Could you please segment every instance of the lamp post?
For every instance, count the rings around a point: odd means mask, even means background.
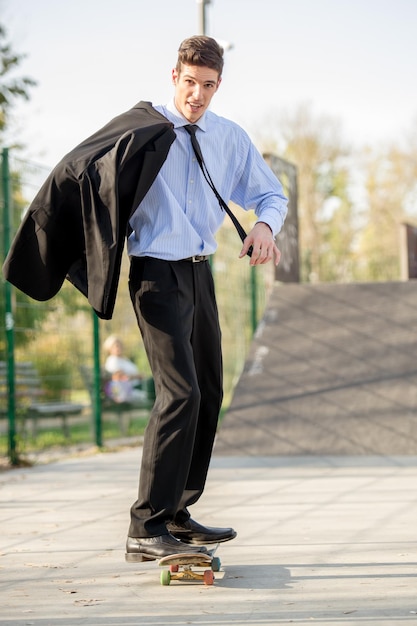
[[[196,2],[199,6],[199,26],[200,34],[205,35],[207,34],[206,6],[210,4],[212,0],[196,0]],[[232,42],[225,41],[217,39],[217,41],[222,48],[226,51],[230,50],[234,47]]]
[[[207,27],[206,18],[206,6],[210,4],[212,0],[196,0],[196,1],[199,6],[199,26],[200,34],[205,35],[207,30],[206,25]]]

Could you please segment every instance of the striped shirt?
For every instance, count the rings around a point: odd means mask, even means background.
[[[169,105],[153,107],[174,124],[176,138],[171,147],[167,158],[146,195],[129,220],[132,232],[128,240],[128,255],[133,256],[148,256],[168,260],[178,260],[196,255],[212,255],[217,247],[215,235],[222,223],[226,213],[220,206],[212,190],[204,178],[193,152],[190,136],[183,127],[189,122],[176,110],[173,100]],[[246,210],[254,210],[258,220],[267,223],[275,236],[279,232],[285,219],[287,201],[281,185],[251,141],[245,131],[236,124],[207,110],[198,123],[197,136],[208,171],[218,191],[227,204],[231,200]]]

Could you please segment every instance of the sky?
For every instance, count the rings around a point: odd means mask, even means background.
[[[212,0],[206,8],[206,34],[233,45],[226,53],[223,81],[212,102],[212,110],[239,123],[253,136],[271,114],[289,113],[308,103],[315,115],[325,115],[339,121],[342,135],[354,146],[377,145],[404,137],[417,121],[416,61],[417,57],[417,0]],[[199,32],[201,6],[193,0],[0,0],[0,23],[5,27],[14,52],[27,55],[16,73],[34,78],[39,83],[31,92],[31,100],[14,107],[13,140],[25,144],[23,157],[52,168],[66,153],[114,117],[142,100],[165,104],[172,96],[171,69],[175,65],[178,46],[183,39]]]

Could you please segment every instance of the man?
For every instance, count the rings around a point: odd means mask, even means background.
[[[206,527],[191,519],[188,508],[200,498],[204,488],[222,401],[222,369],[221,338],[212,277],[208,259],[216,250],[215,234],[223,221],[225,213],[202,173],[186,125],[197,125],[196,134],[207,170],[219,193],[227,204],[231,199],[247,210],[253,209],[258,220],[244,241],[240,254],[241,259],[252,249],[250,264],[278,263],[281,256],[273,237],[279,232],[286,214],[286,200],[279,182],[269,169],[243,130],[235,124],[207,110],[220,85],[223,66],[223,50],[214,39],[202,35],[186,39],[179,48],[177,66],[171,71],[175,97],[170,104],[154,108],[173,124],[176,136],[166,159],[148,192],[130,218],[131,235],[128,240],[128,250],[131,260],[129,284],[132,301],[155,382],[156,400],[145,435],[138,498],[131,508],[131,519],[126,548],[126,559],[130,561],[153,559],[186,551],[206,551],[205,545],[234,539],[236,532],[231,528]]]

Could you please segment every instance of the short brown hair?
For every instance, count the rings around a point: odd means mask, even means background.
[[[222,73],[224,61],[223,56],[224,50],[217,42],[216,40],[210,37],[201,35],[197,35],[186,39],[182,42],[178,50],[178,56],[176,68],[178,73],[180,73],[182,64],[208,67],[217,71],[220,79]]]

